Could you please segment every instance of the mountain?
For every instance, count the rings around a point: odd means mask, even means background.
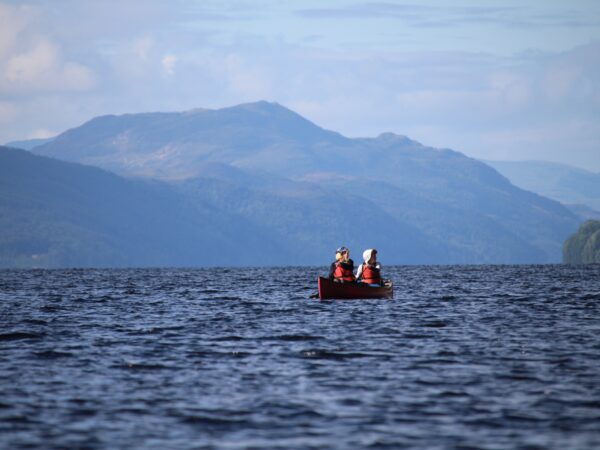
[[[208,176],[173,185],[153,180],[127,179],[100,169],[39,156],[22,150],[0,147],[0,267],[112,267],[145,266],[241,266],[324,263],[339,240],[362,246],[372,243],[384,245],[384,239],[376,239],[377,232],[387,236],[400,233],[387,247],[388,252],[404,250],[398,261],[430,261],[421,255],[421,249],[433,250],[419,231],[399,223],[375,207],[362,208],[364,215],[355,215],[352,198],[336,196],[317,188],[283,180],[272,180],[279,186],[278,195],[250,186],[244,186],[226,181],[233,176],[244,181],[239,169],[211,166]],[[347,223],[365,229],[372,219],[385,224],[382,228],[359,239],[353,236]]]
[[[64,160],[98,166],[127,176],[141,176],[171,180],[189,178],[200,174],[199,168],[206,162],[220,162],[247,169],[262,169],[286,173],[310,170],[320,161],[318,147],[322,142],[342,148],[350,141],[336,133],[323,130],[295,113],[276,104],[259,102],[216,110],[199,109],[180,113],[153,113],[98,117],[74,129],[69,130],[52,141],[34,149],[37,154],[52,156]]]
[[[579,219],[559,203],[518,188],[489,166],[451,150],[430,148],[403,136],[387,133],[374,138],[348,138],[320,127],[278,104],[259,102],[216,110],[201,109],[179,113],[153,113],[98,117],[58,136],[52,142],[33,148],[34,153],[74,162],[98,166],[119,174],[123,183],[152,180],[183,202],[214,211],[216,223],[206,219],[207,234],[221,223],[230,225],[228,239],[237,244],[240,239],[232,232],[244,225],[254,229],[268,247],[262,250],[264,256],[251,260],[257,264],[264,260],[289,264],[324,264],[339,245],[349,246],[357,255],[366,247],[378,247],[383,263],[515,263],[560,262],[564,239],[578,227]],[[227,264],[242,264],[223,249]]]
[[[575,211],[579,211],[589,217],[593,217],[600,209],[600,173],[596,173],[563,164],[541,161],[484,161],[489,165],[493,167],[517,186],[561,202],[567,205],[576,205]],[[586,212],[581,209],[581,205],[586,206],[591,210]]]
[[[10,142],[5,145],[6,147],[10,147],[28,150],[30,150],[35,147],[51,142],[55,138],[53,137],[51,138],[41,138],[25,140],[15,141]]]
[[[443,257],[441,251],[433,245],[425,234],[414,226],[401,222],[374,204],[366,204],[356,207],[362,198],[339,192],[333,192],[313,185],[295,182],[284,182],[262,178],[261,186],[249,186],[234,180],[213,179],[209,177],[199,177],[177,184],[187,197],[208,202],[216,207],[224,207],[233,214],[267,230],[270,239],[276,239],[281,248],[290,248],[287,264],[325,264],[332,255],[333,250],[344,243],[360,255],[363,249],[371,246],[384,249],[382,253],[387,256],[387,262],[396,264],[433,263]]]
[[[0,267],[90,267],[231,265],[282,264],[290,258],[290,254],[283,251],[260,229],[245,221],[198,201],[191,202],[174,188],[162,182],[141,180],[128,180],[100,169],[34,155],[22,150],[0,147],[0,261]]]
[[[570,237],[565,241],[563,251],[563,262],[569,264],[579,264],[600,263],[600,221],[591,220],[586,222]]]

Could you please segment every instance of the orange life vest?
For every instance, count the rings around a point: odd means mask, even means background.
[[[381,284],[381,278],[380,269],[369,265],[365,263],[361,266],[363,266],[361,276],[361,282],[369,284]]]
[[[350,269],[342,267],[340,263],[336,263],[335,271],[334,271],[333,275],[334,279],[340,279],[346,281],[355,281],[355,278],[352,269]]]

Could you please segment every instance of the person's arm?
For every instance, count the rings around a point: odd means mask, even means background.
[[[333,280],[334,276],[333,276],[335,269],[335,263],[332,263],[330,266],[330,268],[328,278],[331,280]]]
[[[363,269],[363,265],[361,263],[358,268],[356,274],[356,279],[359,279],[362,273]]]

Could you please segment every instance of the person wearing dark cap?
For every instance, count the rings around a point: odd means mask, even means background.
[[[354,261],[348,257],[350,253],[346,247],[341,247],[336,250],[336,260],[331,264],[329,274],[330,279],[337,282],[354,282],[356,279],[354,275]]]

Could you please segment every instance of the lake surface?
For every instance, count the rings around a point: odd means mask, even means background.
[[[318,302],[307,297],[316,290],[316,275],[326,273],[326,268],[0,271],[0,449],[44,448],[135,449],[272,448],[581,449],[600,449],[600,266],[574,267],[560,266],[504,266],[384,267],[384,273],[395,281],[394,300]]]

